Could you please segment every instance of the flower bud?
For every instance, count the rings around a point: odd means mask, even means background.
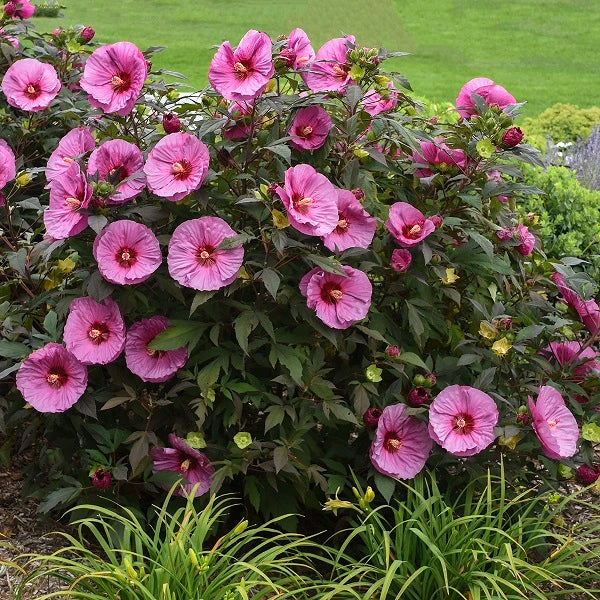
[[[526,426],[530,423],[531,419],[530,415],[529,414],[524,412],[525,413],[519,413],[517,416],[517,423]]]
[[[512,327],[512,318],[509,317],[501,319],[500,324],[502,327],[508,330],[509,329]]]
[[[505,131],[502,137],[502,144],[506,147],[511,148],[516,146],[522,142],[524,135],[522,131],[519,127],[511,127]]]
[[[386,348],[386,353],[388,357],[393,358],[397,357],[399,354],[399,349],[397,345],[391,345],[393,346],[388,346],[387,350]]]
[[[98,469],[93,473],[92,478],[92,485],[97,488],[102,490],[106,490],[110,486],[112,479],[110,471],[103,469]]]
[[[195,553],[194,549],[190,547],[188,550],[188,554],[190,561],[190,562],[194,567],[198,568],[199,566],[197,554]]]
[[[437,382],[437,377],[432,373],[431,373],[425,376],[425,378],[424,387],[429,388],[431,388],[435,386]]]
[[[356,188],[352,190],[352,192],[356,199],[360,201],[360,200],[364,199],[365,195],[364,191],[360,188]]]
[[[95,34],[95,30],[90,26],[85,26],[81,31],[79,35],[79,36],[83,42],[87,43],[89,42],[94,38]]]
[[[179,132],[181,128],[180,120],[175,113],[170,112],[163,115],[162,123],[164,129],[167,134]]]
[[[8,16],[12,16],[16,14],[17,7],[15,2],[11,0],[4,5],[3,9],[4,13]]]
[[[411,406],[417,408],[429,403],[430,397],[429,392],[426,388],[421,386],[418,386],[411,389],[408,394],[407,399],[407,403]]]
[[[600,476],[600,465],[581,465],[577,470],[576,475],[578,480],[582,483],[586,485],[590,485],[596,482]]]
[[[371,486],[368,486],[365,492],[364,499],[367,504],[371,503],[375,498],[375,494]]]
[[[232,534],[235,535],[239,535],[245,531],[248,526],[248,520],[243,520],[232,530]]]
[[[60,34],[64,32],[64,29],[59,27],[60,28],[55,28],[52,33],[52,34],[54,37],[58,37]]]
[[[362,417],[364,423],[367,428],[373,429],[377,428],[378,423],[380,418],[382,414],[382,410],[372,407],[365,411]]]
[[[443,217],[440,215],[434,215],[429,218],[430,220],[434,225],[436,229],[439,229],[443,224]]]

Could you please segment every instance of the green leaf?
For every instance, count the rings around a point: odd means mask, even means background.
[[[17,342],[12,342],[2,341],[0,344],[0,357],[14,359],[19,359],[26,356],[31,352],[31,348],[30,348],[24,344]]]
[[[378,473],[376,473],[374,477],[375,484],[378,490],[382,495],[386,501],[389,503],[394,493],[396,484],[395,480],[391,478]]]
[[[245,233],[242,233],[226,238],[217,246],[217,250],[231,249],[236,248],[251,240],[255,239],[255,236]]]
[[[490,240],[485,237],[479,233],[475,231],[467,231],[468,235],[478,244],[490,259],[493,259],[494,251],[493,245]]]
[[[274,449],[273,455],[275,470],[276,474],[288,464],[289,460],[288,451],[287,447],[283,446],[279,446]]]
[[[255,312],[249,310],[241,313],[234,321],[234,329],[237,341],[240,347],[246,355],[248,352],[248,339],[251,332],[255,329],[258,324],[258,318]]]
[[[303,369],[297,353],[293,348],[280,344],[274,344],[271,348],[269,359],[273,368],[278,361],[289,370],[291,376],[297,384],[301,385],[302,381],[301,380]]]
[[[280,277],[277,272],[272,269],[266,268],[259,272],[255,278],[263,281],[267,290],[271,295],[275,300],[276,298],[280,283]]]
[[[327,404],[327,406],[333,415],[337,418],[343,421],[349,422],[355,425],[358,425],[358,422],[355,416],[350,409],[346,406],[342,404],[332,402]]]
[[[178,349],[187,345],[189,352],[195,347],[208,327],[207,324],[194,321],[180,320],[169,320],[170,325],[167,329],[160,333],[148,344],[148,348],[152,350],[171,350]]]
[[[397,360],[404,363],[419,367],[423,369],[429,373],[430,370],[420,357],[416,354],[411,352],[405,352],[398,356]]]
[[[306,257],[312,264],[324,270],[324,271],[345,276],[346,274],[342,267],[342,265],[336,260],[318,255],[312,254],[308,254]]]
[[[82,492],[82,487],[65,487],[51,492],[40,504],[38,510],[39,512],[44,514],[49,512],[56,507],[60,505],[64,505],[69,503],[76,499]]]
[[[191,317],[193,313],[197,310],[197,308],[206,302],[218,292],[214,290],[212,291],[203,291],[197,292],[192,302],[190,309],[189,316]]]
[[[277,425],[281,424],[285,415],[283,407],[278,405],[272,405],[268,410],[268,414],[265,421],[265,433]]]
[[[267,146],[263,149],[269,151],[279,156],[284,159],[284,160],[288,165],[291,164],[291,151],[290,147],[285,144],[274,144],[276,145]]]
[[[417,310],[411,303],[407,301],[406,303],[408,314],[409,325],[415,336],[419,342],[421,342],[421,338],[424,332],[425,332],[425,328]]]
[[[545,330],[545,326],[533,324],[526,327],[520,330],[516,336],[514,342],[515,344],[524,341],[536,338]]]
[[[53,340],[57,340],[59,336],[57,326],[57,314],[52,310],[50,310],[45,317],[43,325],[45,330]]]

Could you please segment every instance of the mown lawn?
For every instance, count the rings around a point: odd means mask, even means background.
[[[90,24],[96,29],[98,41],[130,40],[142,47],[159,45],[168,47],[155,61],[158,66],[183,72],[194,86],[205,85],[207,68],[214,51],[213,46],[226,39],[235,44],[248,28],[261,29],[275,36],[299,26],[305,29],[316,47],[328,39],[344,32],[354,34],[363,45],[383,45],[390,49],[413,52],[413,56],[397,60],[394,66],[409,77],[417,93],[432,99],[453,101],[462,83],[475,76],[489,76],[506,87],[520,100],[529,100],[528,114],[534,114],[559,101],[588,106],[600,103],[600,78],[598,74],[600,38],[600,2],[596,0],[478,0],[474,2],[451,0],[306,0],[300,3],[281,0],[60,0],[67,6],[64,19],[36,18],[38,28],[50,30],[59,25]]]

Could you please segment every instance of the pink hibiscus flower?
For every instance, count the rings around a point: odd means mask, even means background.
[[[331,118],[326,110],[318,106],[312,106],[299,109],[296,113],[288,134],[294,138],[288,142],[290,146],[300,150],[314,150],[323,146],[332,127],[332,123]]]
[[[318,268],[314,269],[302,278],[300,285],[300,290],[307,299],[307,306],[315,311],[318,318],[328,326],[335,329],[346,329],[367,316],[371,304],[372,286],[370,281],[365,273],[359,270],[345,265],[343,269],[347,276],[325,272]]]
[[[409,250],[403,249],[395,249],[392,253],[391,262],[391,266],[395,271],[399,272],[403,272],[407,270],[410,265],[412,260],[412,256]]]
[[[266,34],[250,29],[241,40],[235,52],[232,48],[229,41],[224,42],[218,49],[211,62],[209,69],[208,78],[213,88],[225,98],[229,100],[244,101],[250,101],[261,95],[274,73],[274,66],[272,58],[271,41]]]
[[[311,165],[303,164],[286,169],[284,187],[277,186],[276,192],[287,210],[287,216],[290,223],[297,230],[308,235],[322,236],[331,233],[338,225],[337,193],[335,188],[325,176],[317,172]]]
[[[233,237],[238,234],[221,218],[208,216],[183,222],[173,232],[169,245],[167,262],[170,275],[183,286],[203,291],[216,290],[230,284],[237,279],[238,273],[243,261],[244,250],[242,245],[232,248],[218,249],[219,244],[227,238]]]
[[[564,277],[560,273],[556,272],[551,277],[564,298],[565,302],[577,312],[582,322],[591,333],[595,333],[600,327],[600,308],[594,299],[584,300],[566,284]]]
[[[115,284],[136,284],[147,280],[160,265],[163,260],[158,241],[152,231],[144,225],[130,220],[122,220],[111,223],[96,236],[93,246],[93,254],[98,264],[99,271],[106,280]]]
[[[69,314],[64,327],[63,338],[67,348],[82,364],[106,364],[115,360],[121,353],[125,344],[125,325],[118,306],[115,301],[110,298],[105,298],[102,304],[88,297],[78,297],[71,302]]]
[[[2,189],[7,183],[15,178],[16,174],[16,162],[14,153],[5,140],[0,139],[0,189]]]
[[[385,225],[400,246],[408,248],[418,244],[435,230],[435,226],[433,222],[422,214],[418,209],[407,203],[403,202],[397,202],[390,207],[389,218]]]
[[[46,169],[46,179],[50,182],[58,176],[68,170],[71,165],[77,158],[94,149],[95,145],[94,137],[88,129],[80,127],[71,130],[60,140],[58,145],[49,158]]]
[[[466,83],[461,89],[456,100],[456,107],[461,117],[467,119],[477,114],[476,106],[470,94],[474,93],[482,97],[485,103],[489,106],[496,106],[503,110],[510,104],[516,103],[516,99],[502,87],[495,84],[491,79],[485,78],[475,78]]]
[[[10,15],[16,18],[24,19],[28,19],[32,17],[35,12],[35,7],[31,4],[30,0],[9,0],[4,6],[4,10],[5,14]]]
[[[499,183],[503,182],[502,178],[502,174],[498,170],[494,170],[487,173],[488,181],[495,181]],[[502,195],[497,196],[498,201],[503,203],[508,202],[509,198]]]
[[[329,250],[341,252],[349,248],[368,248],[372,241],[376,230],[376,220],[364,209],[353,193],[347,190],[337,189],[338,222],[336,228],[330,233],[322,237],[323,243]]]
[[[406,408],[406,404],[396,404],[385,407],[377,423],[375,438],[370,449],[370,459],[375,468],[384,475],[401,479],[410,479],[416,476],[424,467],[432,448],[433,443],[428,433],[426,424],[413,417],[404,414]]]
[[[88,183],[85,175],[77,163],[72,163],[69,168],[53,180],[50,189],[50,197],[49,206],[44,212],[44,223],[48,234],[55,239],[65,239],[80,233],[88,226],[88,216],[83,211],[88,208],[93,193],[92,186]]]
[[[577,443],[579,436],[579,431],[576,419],[566,406],[563,398],[557,390],[549,386],[541,386],[535,404],[532,397],[528,398],[530,411],[533,419],[532,426],[541,444],[544,454],[550,458],[558,460],[574,456],[577,451]]]
[[[37,112],[46,109],[58,94],[61,88],[61,83],[53,66],[31,58],[15,61],[7,70],[2,80],[1,86],[9,104],[14,107],[30,112]]]
[[[519,224],[517,227],[516,234],[521,243],[517,248],[517,249],[523,256],[527,256],[531,254],[534,248],[535,244],[535,239],[534,235],[530,233],[528,228],[524,224]]]
[[[166,330],[170,326],[165,316],[154,316],[154,317],[136,322],[128,329],[125,344],[125,357],[127,366],[131,372],[140,377],[145,382],[160,383],[171,379],[181,367],[185,365],[188,353],[186,347],[166,351],[149,349],[148,345],[158,334]]]
[[[314,60],[310,65],[308,72],[305,74],[304,79],[309,88],[314,92],[326,91],[343,93],[347,86],[354,83],[349,74],[351,67],[346,57],[349,47],[353,45],[355,41],[354,35],[346,37],[333,39],[325,43],[318,51]]]
[[[280,51],[279,57],[286,65],[292,67],[295,71],[306,69],[309,64],[315,57],[315,52],[306,33],[301,28],[295,28],[289,35],[286,44]]]
[[[87,368],[78,361],[68,350],[58,343],[49,343],[40,349],[33,352],[24,360],[19,369],[16,378],[16,385],[26,401],[37,411],[45,413],[56,413],[65,411],[78,401],[85,391],[88,379]]]
[[[367,91],[361,101],[361,105],[366,112],[372,116],[374,116],[393,109],[398,104],[398,93],[391,81],[387,85],[389,91],[384,94],[373,89]]]
[[[555,360],[560,366],[575,366],[573,373],[575,376],[575,381],[583,381],[593,370],[600,370],[600,363],[594,361],[598,356],[594,349],[590,347],[581,350],[581,344],[577,341],[569,342],[551,342],[542,352],[547,355],[551,361]]]
[[[145,168],[149,188],[156,194],[171,201],[178,201],[201,186],[208,170],[209,162],[209,153],[207,148],[198,138],[186,133],[173,133],[162,138],[149,153]]]
[[[97,174],[99,181],[105,181],[114,185],[115,190],[106,200],[107,205],[122,204],[139,195],[146,185],[146,178],[143,172],[144,166],[143,156],[140,150],[135,144],[119,139],[113,139],[105,142],[91,153],[88,163],[88,174],[93,177]]]
[[[123,41],[101,47],[97,49],[88,57],[80,83],[81,88],[88,93],[88,100],[93,107],[101,109],[105,113],[118,113],[121,117],[130,114],[139,96],[148,73],[148,68],[146,60],[143,54],[133,43]]]
[[[252,103],[244,102],[232,102],[228,109],[230,115],[233,122],[233,125],[229,120],[223,131],[223,138],[230,140],[244,138],[248,137],[252,130],[252,116],[253,107]]]
[[[155,447],[150,451],[154,462],[153,473],[168,471],[181,474],[189,483],[182,484],[174,494],[185,497],[192,494],[196,485],[195,497],[201,496],[209,490],[212,482],[212,478],[215,471],[206,455],[196,450],[190,446],[182,439],[173,434],[168,435],[170,447]]]
[[[429,433],[433,440],[450,453],[462,457],[471,456],[480,452],[489,446],[495,439],[494,429],[498,421],[499,413],[495,402],[490,396],[475,388],[467,386],[453,385],[442,390],[431,404],[429,412]]]
[[[1,28],[0,29],[0,42],[7,42],[15,48],[19,49],[19,42],[18,38],[7,33]]]
[[[466,168],[466,155],[463,150],[451,149],[443,142],[443,138],[438,138],[435,143],[433,142],[420,141],[421,153],[414,153],[411,157],[414,163],[425,165],[425,164],[434,165],[443,171],[447,166],[456,167],[462,171]],[[429,168],[420,168],[415,171],[415,175],[420,178],[425,178],[434,175],[434,171]]]

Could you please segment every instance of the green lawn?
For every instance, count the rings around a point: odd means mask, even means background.
[[[60,0],[67,6],[64,19],[35,19],[38,28],[50,30],[59,25],[86,24],[94,26],[100,41],[130,40],[142,47],[160,45],[168,47],[155,61],[157,65],[185,73],[195,87],[206,83],[206,72],[216,44],[228,38],[234,46],[248,28],[257,28],[276,36],[298,26],[305,29],[316,48],[326,40],[345,32],[354,34],[363,45],[384,45],[389,49],[413,52],[413,56],[397,60],[394,66],[407,75],[418,93],[435,100],[454,100],[462,83],[475,76],[488,76],[506,87],[519,100],[529,100],[528,114],[534,114],[559,101],[588,106],[600,103],[600,86],[598,50],[600,46],[600,2],[595,0],[479,0],[471,2],[452,0],[307,0],[300,3],[282,0]]]

